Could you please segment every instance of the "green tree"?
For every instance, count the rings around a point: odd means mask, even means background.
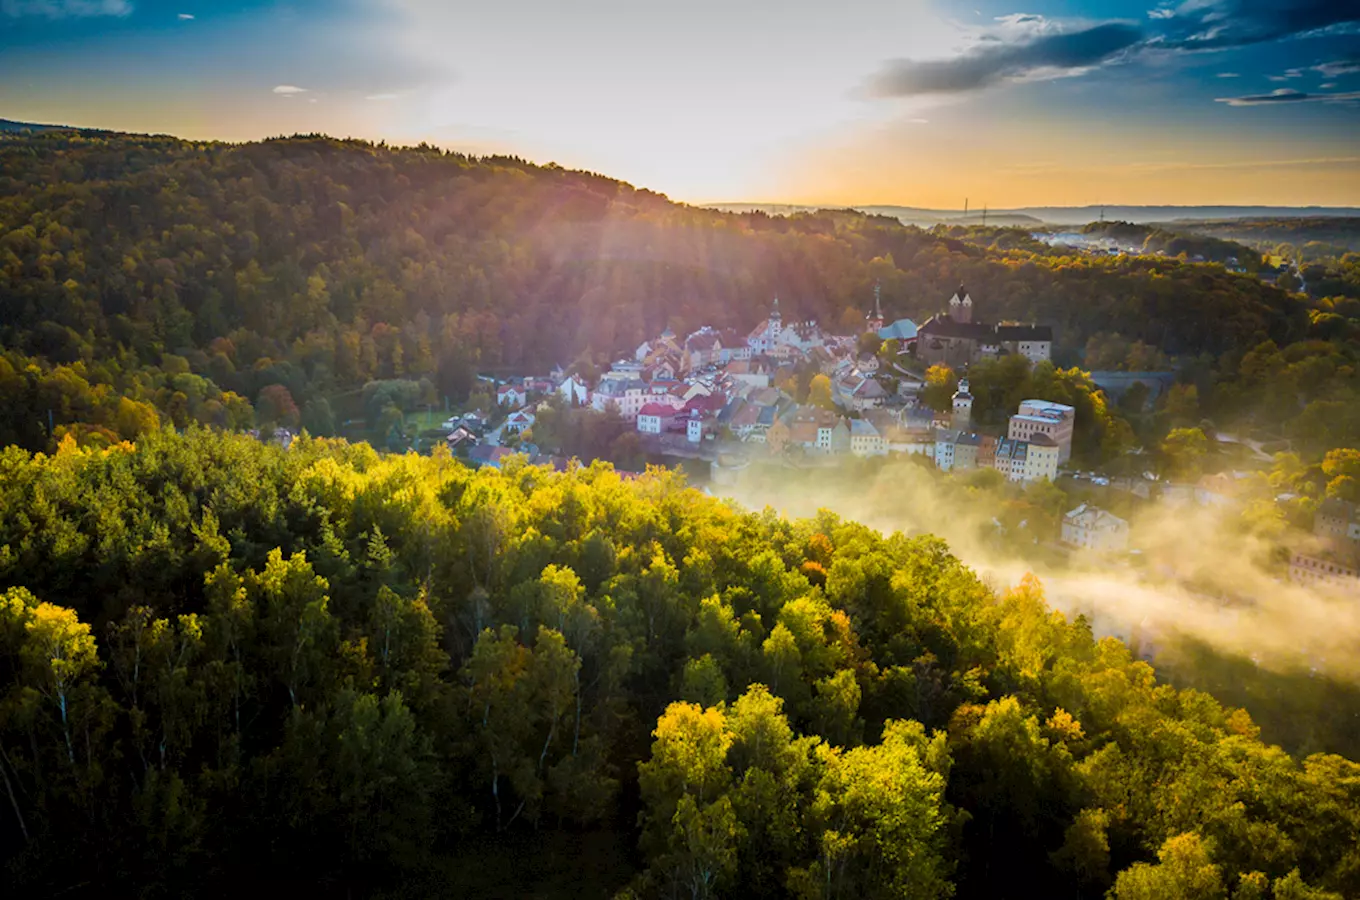
[[[1227,896],[1219,868],[1211,862],[1209,849],[1197,834],[1188,833],[1169,838],[1158,851],[1158,864],[1137,863],[1117,876],[1112,896],[1117,900],[1216,900]]]

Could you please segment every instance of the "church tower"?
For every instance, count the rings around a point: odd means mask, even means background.
[[[972,322],[973,303],[964,286],[960,284],[956,292],[949,301],[949,315],[953,321],[961,323],[968,323]]]
[[[885,319],[881,307],[881,284],[876,282],[874,289],[874,307],[865,317],[865,331],[875,333],[875,334],[883,328],[885,324]]]
[[[958,387],[952,398],[952,408],[951,427],[956,430],[965,432],[971,430],[971,411],[973,398],[969,391],[968,378],[963,378],[958,382]]]

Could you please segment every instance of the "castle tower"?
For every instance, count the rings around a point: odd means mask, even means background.
[[[782,318],[779,307],[779,301],[777,295],[773,301],[773,307],[769,317],[770,321],[777,326],[781,323]]]
[[[969,391],[968,378],[961,378],[958,387],[952,398],[952,408],[951,427],[956,430],[968,432],[971,428],[971,410],[973,402],[973,398]]]
[[[865,331],[875,333],[875,334],[883,328],[885,324],[885,319],[881,307],[881,284],[876,282],[874,289],[874,307],[872,311],[865,316]]]

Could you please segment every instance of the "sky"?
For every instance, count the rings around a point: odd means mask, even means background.
[[[683,4],[638,0],[336,0],[174,0],[0,0],[0,118],[235,141],[311,131],[407,144],[422,141],[478,154],[503,153],[604,173],[691,203],[744,201],[848,205],[891,204],[936,208],[1111,204],[1246,204],[1360,206],[1360,0],[834,0],[691,0]]]

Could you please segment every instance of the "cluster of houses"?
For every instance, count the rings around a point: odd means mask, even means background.
[[[934,455],[937,466],[946,471],[993,467],[1010,481],[1027,482],[1056,479],[1059,465],[1070,460],[1076,410],[1071,406],[1038,399],[1022,400],[1016,414],[1009,418],[1006,436],[999,436],[976,432],[971,429],[972,396],[966,379],[961,379],[952,400],[952,412],[949,427],[936,430]]]
[[[727,442],[749,444],[768,453],[844,454],[863,457],[900,453],[925,455],[947,470],[994,466],[1014,482],[1056,478],[1058,465],[1070,457],[1073,408],[1034,399],[1023,403],[1004,437],[980,435],[970,429],[971,401],[965,379],[955,397],[953,413],[938,414],[917,400],[923,381],[889,358],[859,352],[859,335],[829,335],[813,320],[785,321],[776,297],[767,316],[747,334],[704,327],[682,338],[669,329],[641,344],[630,358],[619,359],[594,384],[560,371],[541,384],[531,379],[508,382],[497,387],[497,405],[512,410],[504,430],[514,434],[533,426],[529,397],[554,393],[569,405],[611,412],[632,423],[639,433],[661,443],[702,445],[722,435]],[[964,364],[1001,353],[1020,353],[1033,360],[1048,359],[1052,336],[1038,326],[995,326],[972,322],[973,300],[962,287],[948,302],[949,313],[934,317],[919,329],[909,318],[886,321],[878,288],[863,329],[907,354],[913,346],[929,360]],[[809,364],[829,380],[831,408],[797,403],[777,386]]]

